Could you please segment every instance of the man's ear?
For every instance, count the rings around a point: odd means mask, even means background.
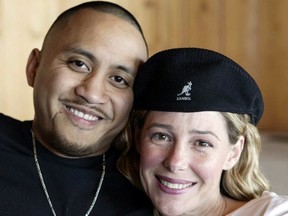
[[[232,145],[229,151],[225,162],[223,166],[223,170],[228,170],[234,167],[234,166],[238,161],[240,157],[244,146],[245,140],[244,136],[240,136],[236,144]]]
[[[40,51],[36,48],[32,50],[29,56],[26,66],[26,75],[27,81],[29,85],[29,86],[33,87],[36,75],[40,60]]]

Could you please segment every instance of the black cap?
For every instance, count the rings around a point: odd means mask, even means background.
[[[253,125],[256,125],[262,116],[264,108],[262,95],[254,79],[240,66],[232,60],[221,54],[211,50],[196,48],[176,48],[162,51],[150,57],[137,74],[134,85],[134,110],[149,110],[179,112],[188,112],[211,111],[228,112],[242,114],[250,114]]]

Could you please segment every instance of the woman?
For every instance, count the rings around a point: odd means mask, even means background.
[[[122,162],[122,171],[137,184],[142,183],[142,187],[152,201],[159,214],[167,216],[190,215],[234,215],[274,215],[288,215],[288,197],[282,197],[268,191],[270,187],[268,182],[259,169],[259,153],[261,145],[260,137],[256,125],[259,121],[263,112],[263,101],[260,90],[251,76],[236,63],[225,56],[210,50],[194,48],[180,48],[160,52],[150,58],[144,65],[137,76],[134,86],[135,98],[134,104],[135,138],[136,145],[132,146],[128,154],[128,160]],[[139,157],[135,158],[134,148],[139,153]],[[137,161],[134,167],[130,167],[133,161]]]

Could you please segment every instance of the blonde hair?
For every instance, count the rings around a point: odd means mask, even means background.
[[[264,190],[270,190],[270,185],[265,177],[261,171],[259,165],[259,156],[261,148],[261,141],[259,133],[257,128],[249,122],[251,121],[249,115],[243,114],[237,114],[225,112],[226,113],[221,113],[224,117],[226,121],[227,125],[227,131],[229,136],[229,140],[231,144],[235,144],[240,136],[244,136],[245,140],[242,153],[239,160],[232,169],[223,171],[221,183],[220,187],[221,189],[221,193],[234,199],[244,201],[248,201],[261,196]]]
[[[257,128],[251,124],[249,115],[243,114],[237,114],[225,112],[221,112],[226,122],[229,141],[231,144],[235,144],[238,140],[240,136],[244,136],[245,140],[242,153],[238,161],[232,169],[223,171],[220,188],[222,194],[233,199],[243,201],[248,201],[261,196],[263,191],[270,190],[270,186],[268,181],[262,173],[259,166],[259,155],[261,148],[261,139]],[[128,148],[123,151],[124,153],[118,162],[118,168],[133,184],[140,188],[141,188],[141,183],[139,175],[139,155],[134,144],[131,145],[131,136],[130,138],[130,144],[125,146]],[[130,124],[140,129],[143,127],[148,111],[135,111],[133,116],[134,122]]]

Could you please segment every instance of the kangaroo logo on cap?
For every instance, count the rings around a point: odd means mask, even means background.
[[[181,96],[182,97],[177,97],[177,100],[191,100],[191,97],[189,97],[191,94],[192,86],[192,82],[190,81],[186,83],[188,84],[186,85],[182,88],[182,89],[181,93],[177,94],[177,96]]]

